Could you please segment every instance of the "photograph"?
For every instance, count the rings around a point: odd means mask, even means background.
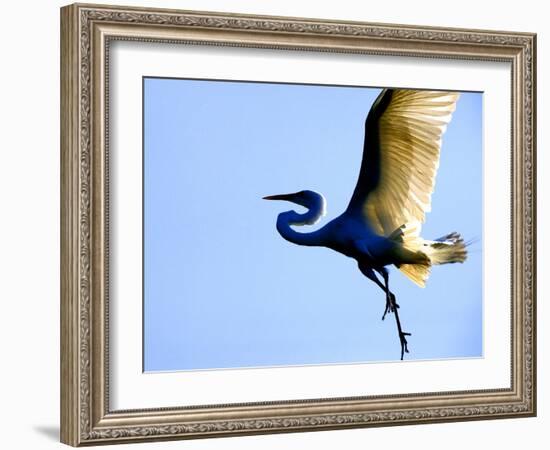
[[[167,371],[240,368],[456,358],[483,357],[482,182],[482,92],[454,92],[391,88],[147,77],[143,79],[143,193],[144,371]]]

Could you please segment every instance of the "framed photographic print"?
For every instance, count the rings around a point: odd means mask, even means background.
[[[535,277],[535,70],[536,42],[534,34],[185,11],[75,4],[61,9],[61,233],[61,441],[79,445],[531,416],[536,414]]]

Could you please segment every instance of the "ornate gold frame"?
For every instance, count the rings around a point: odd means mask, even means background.
[[[535,97],[536,38],[535,34],[393,25],[291,18],[76,4],[61,8],[61,441],[74,446],[135,441],[319,430],[327,429],[528,416],[536,414],[536,369],[535,300],[536,296]],[[110,42],[115,39],[208,44],[215,45],[445,58],[508,61],[512,68],[512,326],[512,384],[509,389],[264,403],[238,405],[148,410],[110,411],[108,394],[108,243],[107,239],[108,213],[107,185],[108,141],[106,65]]]

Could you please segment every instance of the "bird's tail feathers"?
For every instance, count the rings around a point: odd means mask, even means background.
[[[452,263],[463,262],[467,259],[467,252],[466,248],[469,243],[465,243],[463,239],[459,233],[454,232],[432,241],[422,239],[419,234],[421,224],[412,223],[405,224],[393,232],[390,236],[391,239],[402,243],[403,259],[411,263],[401,264],[397,266],[403,274],[420,287],[425,287],[426,282],[430,275],[431,265]]]
[[[462,263],[467,259],[467,245],[459,233],[454,232],[433,241],[424,241],[424,245],[426,248],[425,252],[433,264]]]

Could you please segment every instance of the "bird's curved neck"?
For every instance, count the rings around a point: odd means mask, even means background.
[[[309,233],[301,233],[294,230],[291,225],[297,226],[312,225],[316,223],[325,213],[325,208],[326,202],[322,196],[318,193],[318,198],[304,206],[309,210],[301,215],[295,211],[289,211],[279,214],[276,226],[278,231],[283,238],[298,245],[314,246],[323,245],[322,233],[322,229]]]

